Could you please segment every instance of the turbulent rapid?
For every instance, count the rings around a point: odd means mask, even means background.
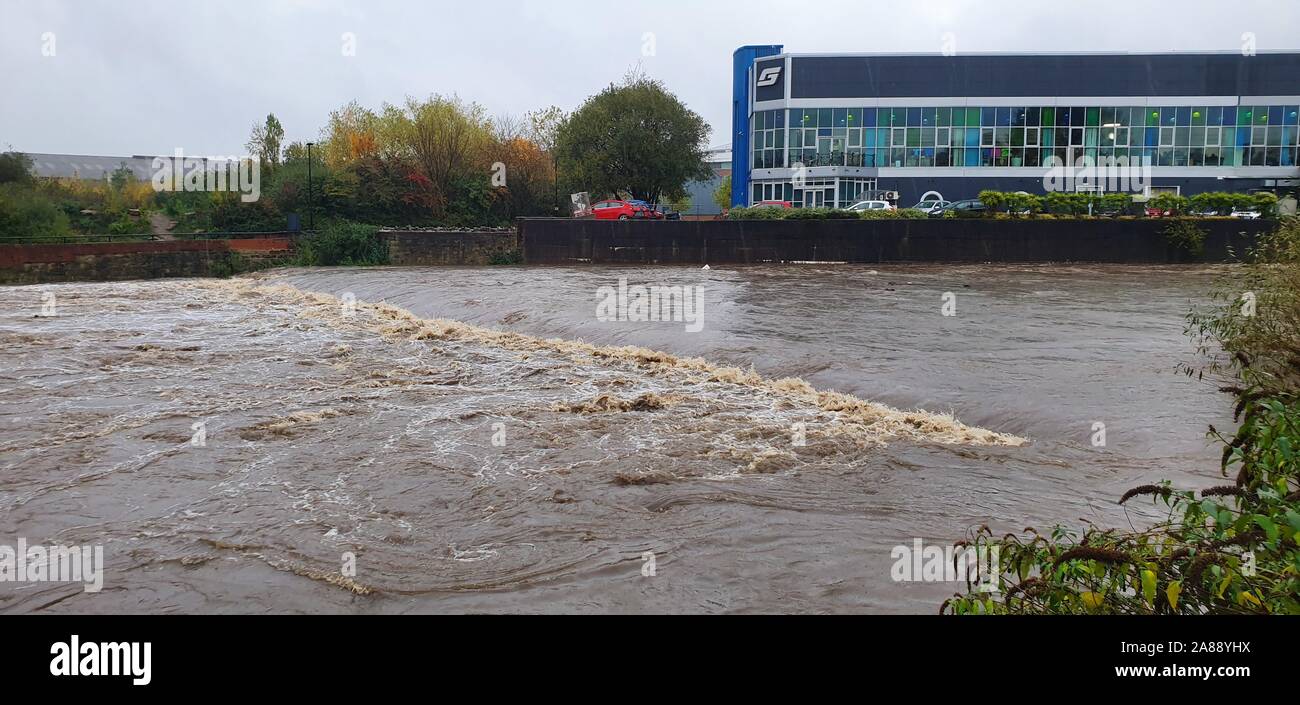
[[[0,584],[0,612],[932,612],[958,585],[893,581],[891,548],[919,539],[947,545],[982,523],[1000,530],[1135,521],[1113,503],[1127,487],[1163,479],[1191,485],[1216,473],[1203,428],[1227,412],[1211,386],[1173,373],[1193,353],[1182,335],[1182,315],[1208,288],[1213,271],[1186,268],[896,267],[887,270],[807,267],[698,271],[681,268],[513,268],[282,270],[250,278],[2,288],[0,328],[0,541],[104,546],[104,590],[94,595],[63,583]],[[595,291],[620,279],[697,285],[706,292],[705,328],[697,335],[673,323],[597,322]],[[952,294],[957,316],[940,314]]]

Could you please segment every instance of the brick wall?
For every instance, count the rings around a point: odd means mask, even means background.
[[[233,258],[269,265],[285,261],[292,253],[292,239],[278,237],[235,240],[186,240],[101,243],[0,245],[0,284],[32,284],[69,281],[105,281],[224,275],[230,272]]]
[[[515,231],[415,231],[384,230],[378,235],[387,247],[391,264],[402,266],[490,265],[494,258],[507,258],[519,255],[520,245]]]

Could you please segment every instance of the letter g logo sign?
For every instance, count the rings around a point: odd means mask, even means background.
[[[756,87],[766,87],[774,85],[778,82],[781,74],[782,68],[778,66],[764,69],[760,73],[756,82]]]

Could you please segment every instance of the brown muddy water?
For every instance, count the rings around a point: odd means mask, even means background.
[[[513,268],[284,270],[235,281],[179,281],[0,287],[0,544],[101,545],[105,556],[103,592],[61,583],[0,583],[0,612],[316,612],[349,613],[466,612],[934,612],[958,584],[893,581],[891,550],[916,539],[948,545],[983,523],[1000,531],[1150,521],[1152,509],[1116,507],[1115,499],[1130,487],[1167,478],[1186,488],[1214,483],[1218,470],[1206,425],[1229,425],[1227,399],[1174,367],[1194,358],[1182,317],[1211,287],[1215,270],[1116,266],[893,266],[877,268],[808,265],[707,270],[683,268]],[[596,319],[597,289],[628,283],[702,286],[704,329],[688,334],[680,322],[602,322]],[[1092,445],[1096,422],[1106,424],[1106,447]],[[955,293],[956,316],[943,316],[944,293]]]

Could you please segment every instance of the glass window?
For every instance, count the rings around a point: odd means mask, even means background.
[[[1216,106],[1213,106],[1206,108],[1206,124],[1212,126],[1218,126],[1222,124],[1223,108]]]
[[[997,120],[996,113],[996,109],[992,108],[983,108],[981,111],[981,124],[984,126],[991,127],[995,125]]]
[[[1187,106],[1177,108],[1175,111],[1176,119],[1176,125],[1180,126],[1189,125],[1191,124],[1191,108]]]
[[[966,118],[965,123],[968,128],[973,127],[979,127],[980,125],[982,111],[978,108],[966,107]]]
[[[1099,126],[1100,122],[1100,108],[1096,107],[1091,107],[1086,109],[1086,126],[1091,127]]]
[[[921,108],[921,127],[932,127],[936,126],[937,116],[937,108]]]
[[[1029,107],[1025,109],[1026,113],[1025,122],[1026,126],[1031,127],[1038,127],[1040,124],[1040,107]]]
[[[1196,126],[1201,126],[1206,124],[1206,108],[1202,107],[1197,107],[1192,109],[1191,114],[1191,125]]]
[[[1147,112],[1146,126],[1151,127],[1155,127],[1160,125],[1161,110],[1157,108],[1150,108]]]
[[[918,127],[921,123],[921,108],[911,108],[906,111],[906,125],[909,127]]]
[[[1007,127],[1011,125],[1011,120],[1012,108],[1007,107],[997,108],[997,127]]]
[[[1236,106],[1226,106],[1222,108],[1222,125],[1227,126],[1235,126],[1237,122],[1237,115],[1238,111]]]
[[[828,108],[823,108],[818,110],[818,121],[817,126],[820,128],[828,128],[833,126],[832,109]]]
[[[1011,108],[1011,125],[1014,126],[1024,127],[1026,125],[1027,117],[1027,111],[1025,107]]]
[[[844,128],[848,126],[847,118],[848,110],[843,108],[832,109],[832,126],[836,128]]]
[[[951,108],[941,107],[936,110],[936,126],[941,127],[947,127],[951,126]]]
[[[1293,105],[1291,106],[1285,106],[1283,110],[1283,123],[1287,125],[1297,125],[1298,116],[1300,116],[1300,107]]]

